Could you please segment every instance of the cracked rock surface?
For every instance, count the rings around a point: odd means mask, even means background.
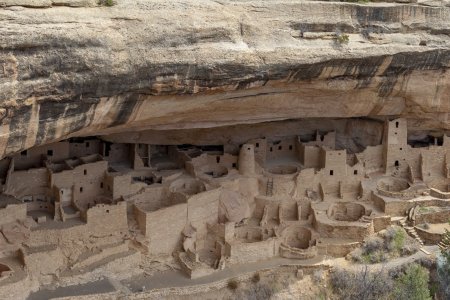
[[[258,1],[117,0],[115,7],[97,6],[96,1],[68,1],[0,0],[0,128],[0,156],[4,156],[37,145],[73,136],[103,135],[144,130],[196,129],[250,123],[307,118],[339,118],[366,117],[378,119],[393,116],[406,117],[412,130],[444,131],[450,129],[448,118],[450,110],[450,9],[448,1],[420,1],[416,3],[372,3],[366,4],[331,2],[280,0]]]

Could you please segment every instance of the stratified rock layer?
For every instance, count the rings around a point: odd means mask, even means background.
[[[0,95],[2,124],[0,128],[0,157],[34,146],[72,136],[113,134],[131,131],[201,128],[292,119],[319,117],[336,118],[362,117],[381,118],[397,115],[408,118],[412,130],[449,130],[450,94],[450,8],[445,6],[426,6],[419,4],[362,4],[296,1],[169,1],[119,0],[116,6],[88,8],[55,7],[44,9],[16,7],[0,9]],[[348,35],[349,43],[340,43],[337,37]]]

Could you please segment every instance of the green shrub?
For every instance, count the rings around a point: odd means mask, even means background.
[[[339,44],[347,44],[349,41],[349,35],[347,34],[337,34],[336,39]]]
[[[115,5],[115,3],[116,5],[115,0],[99,0],[98,4],[101,5],[105,6],[109,6],[110,7]]]
[[[429,273],[425,268],[419,265],[414,263],[409,266],[404,273],[399,276],[395,281],[393,293],[393,299],[418,300],[431,300],[430,292],[428,288]]]
[[[394,245],[396,251],[400,252],[405,243],[406,235],[405,231],[401,229],[397,229],[395,233],[392,241]]]

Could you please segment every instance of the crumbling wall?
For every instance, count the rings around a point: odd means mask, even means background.
[[[267,142],[267,151],[266,149],[267,160],[275,160],[281,158],[285,158],[289,157],[292,158],[296,158],[298,153],[295,148],[297,143],[296,142],[297,137],[288,137],[286,138],[284,137],[277,140]]]
[[[219,208],[219,201],[221,189],[216,189],[209,191],[198,194],[191,197],[187,200],[187,213],[188,220],[193,227],[197,229],[197,237],[201,239],[206,235],[207,231],[207,227],[206,223],[214,224],[218,222]]]
[[[15,164],[15,170],[27,170],[33,168],[37,168],[41,167],[44,159],[46,159],[55,162],[61,161],[69,157],[69,144],[67,141],[48,144],[31,148],[32,149],[25,150],[13,156],[16,161]]]
[[[93,199],[97,196],[104,194],[104,177],[108,168],[108,163],[105,161],[99,161],[91,163],[80,165],[74,168],[71,173],[66,174],[66,176],[72,176],[73,192],[73,203],[82,211],[88,208],[89,203],[92,203]]]
[[[167,207],[151,212],[147,212],[143,210],[138,206],[136,206],[136,214],[140,229],[142,230],[148,242],[148,249],[149,253],[154,255],[163,254],[169,255],[179,247],[181,246],[182,237],[181,233],[187,223],[188,207],[186,203],[182,203],[173,206]]]
[[[300,161],[305,168],[320,168],[321,166],[321,149],[317,146],[312,146],[301,144],[299,150]]]
[[[25,196],[32,195],[38,193],[40,193],[48,187],[48,172],[46,168],[41,168],[37,169],[31,169],[24,171],[14,171],[9,174],[7,182],[4,193],[15,197],[19,199]]]
[[[371,173],[383,170],[384,166],[383,155],[383,145],[378,145],[376,146],[368,146],[363,152],[359,153],[356,154],[358,161],[360,161],[363,165],[364,169],[366,173]]]
[[[94,154],[101,154],[101,141],[97,139],[86,139],[88,140],[80,141],[81,142],[71,141],[69,144],[69,155],[65,158],[72,157],[82,157]]]
[[[126,202],[119,202],[116,204],[109,205],[107,204],[97,204],[96,206],[92,207],[86,211],[86,219],[88,230],[97,234],[108,234],[112,232],[128,232],[127,209]]]
[[[229,264],[240,264],[259,261],[271,258],[278,255],[279,243],[276,239],[271,238],[264,241],[255,242],[251,243],[231,243],[233,244],[226,243],[225,248],[225,253],[229,258]]]

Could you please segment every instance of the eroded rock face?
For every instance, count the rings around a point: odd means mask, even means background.
[[[76,8],[54,6],[48,9],[0,9],[0,77],[1,127],[0,155],[4,156],[37,145],[72,136],[105,135],[142,130],[165,130],[203,128],[291,119],[322,117],[333,118],[368,117],[381,119],[392,116],[405,116],[412,131],[449,130],[450,62],[450,8],[443,2],[436,4],[385,4],[369,5],[288,1],[169,1],[119,0],[114,7]],[[348,35],[349,43],[337,37]]]

